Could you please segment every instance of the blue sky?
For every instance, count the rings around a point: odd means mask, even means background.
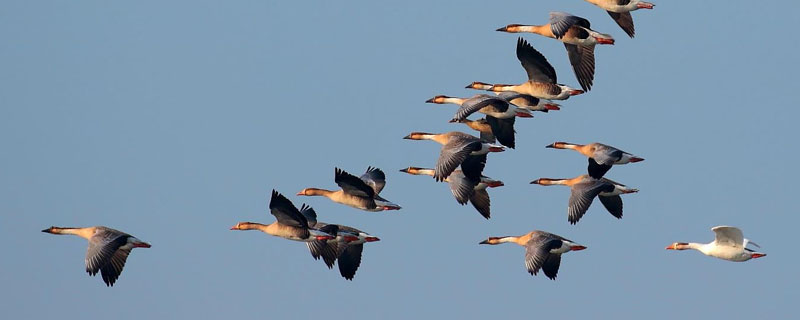
[[[638,37],[630,40],[605,12],[585,1],[502,1],[498,3],[409,1],[387,4],[364,1],[310,3],[249,1],[147,1],[5,1],[0,16],[0,136],[0,239],[5,244],[0,262],[0,305],[8,318],[84,318],[88,314],[113,314],[120,319],[181,317],[226,318],[250,316],[351,318],[353,314],[384,319],[419,317],[473,318],[531,316],[673,319],[677,317],[786,318],[796,299],[798,257],[791,237],[798,220],[795,203],[798,115],[796,45],[790,41],[798,5],[790,1],[772,8],[700,2],[656,1],[656,9],[633,12]],[[513,52],[517,36],[493,31],[509,23],[540,24],[556,9],[588,18],[595,30],[614,35],[617,45],[596,48],[596,80],[592,92],[564,101],[562,110],[518,121],[517,150],[491,155],[484,174],[504,181],[506,186],[491,190],[493,219],[485,221],[470,206],[458,206],[445,185],[396,171],[407,166],[432,166],[439,152],[436,143],[401,140],[409,131],[467,131],[466,126],[447,123],[456,107],[423,103],[435,95],[469,96],[477,92],[462,88],[472,81],[515,83],[526,77]],[[305,245],[253,232],[228,231],[237,221],[273,222],[266,208],[272,188],[315,208],[321,221],[357,226],[383,239],[368,245],[354,282],[346,281],[310,257]],[[576,153],[543,148],[554,141],[603,142],[644,157],[646,161],[612,169],[607,176],[642,191],[625,197],[624,219],[616,221],[597,202],[576,226],[566,223],[567,188],[528,185],[536,177],[571,177],[584,173],[587,160]],[[134,250],[119,281],[112,289],[84,273],[85,239],[53,236],[38,231],[49,226],[105,225],[127,231],[154,246]],[[316,198],[292,196],[304,187],[333,187],[334,166],[358,175],[370,165],[385,169],[389,180],[383,196],[403,206],[403,210],[371,214]],[[551,231],[587,246],[587,250],[564,255],[557,282],[525,272],[522,247],[477,245],[488,236],[521,234],[536,229]],[[666,251],[663,247],[675,241],[712,241],[711,226],[737,225],[769,255],[743,264],[718,260],[693,252]],[[524,35],[554,66],[562,83],[577,86],[562,43],[534,35]]]

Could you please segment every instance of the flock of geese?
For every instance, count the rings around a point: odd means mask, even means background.
[[[483,175],[488,154],[515,147],[515,121],[517,117],[529,119],[534,111],[543,112],[560,109],[560,105],[552,100],[563,100],[590,91],[594,80],[594,47],[598,44],[615,44],[612,36],[592,30],[588,20],[563,12],[551,12],[549,23],[542,25],[527,25],[511,24],[496,30],[511,33],[534,33],[563,42],[581,90],[558,83],[555,70],[541,53],[521,37],[517,40],[516,55],[527,74],[527,81],[515,85],[472,82],[467,88],[490,91],[496,95],[478,94],[468,98],[460,98],[438,95],[425,102],[439,104],[454,104],[459,106],[450,122],[462,123],[479,133],[479,137],[456,131],[440,133],[413,132],[403,138],[413,140],[433,140],[442,146],[434,168],[409,167],[399,171],[414,175],[428,175],[438,182],[447,182],[458,204],[471,203],[481,216],[487,219],[491,216],[488,188],[503,186],[503,182]],[[256,230],[285,239],[305,242],[313,258],[321,259],[331,270],[337,261],[341,277],[352,280],[361,263],[364,244],[381,240],[354,227],[320,222],[314,209],[304,203],[299,209],[285,196],[273,190],[268,208],[276,221],[271,223],[239,222],[230,230]],[[597,197],[611,215],[619,219],[624,215],[621,195],[639,191],[603,177],[613,166],[644,161],[641,157],[602,143],[581,144],[554,142],[546,148],[575,150],[588,158],[588,174],[566,179],[538,178],[530,184],[569,186],[571,191],[567,207],[567,216],[569,224],[576,224]],[[85,260],[87,274],[94,276],[99,272],[107,286],[113,286],[123,270],[127,258],[133,248],[151,248],[149,244],[127,233],[102,226],[81,228],[51,227],[41,231],[53,234],[71,234],[87,239],[89,244]],[[379,196],[386,184],[385,172],[370,166],[359,178],[335,167],[334,181],[341,189],[304,188],[296,196],[323,196],[336,203],[371,212],[402,209],[399,205]],[[491,237],[479,243],[493,245],[512,242],[525,247],[525,267],[534,276],[541,270],[549,279],[556,279],[563,253],[587,249],[582,245],[550,232],[535,230],[520,236]],[[766,255],[747,248],[748,244],[757,245],[745,238],[738,228],[727,226],[712,227],[716,240],[707,244],[676,242],[666,248],[672,250],[694,249],[710,256],[732,261],[745,261]],[[585,0],[605,10],[630,37],[635,36],[631,12],[640,9],[653,9],[653,4],[637,0]],[[483,118],[472,120],[467,118],[476,113],[484,114]]]

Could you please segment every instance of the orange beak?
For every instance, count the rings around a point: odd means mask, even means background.
[[[240,230],[238,225],[234,225],[236,226],[231,227],[230,230]]]
[[[366,237],[365,240],[367,242],[373,242],[380,241],[380,239],[376,237]]]
[[[143,243],[134,243],[134,247],[146,248],[150,248],[152,246],[148,243],[147,243],[141,242]]]
[[[586,249],[587,247],[579,245],[575,245],[577,246],[572,246],[570,249],[570,251],[578,251]]]
[[[580,90],[573,90],[569,92],[571,96],[572,95],[579,95],[584,93],[586,91]]]
[[[636,157],[632,157],[629,161],[632,163],[643,161],[645,160],[644,158]]]
[[[516,116],[522,118],[531,118],[534,116],[529,113],[519,112],[515,112]]]
[[[766,254],[758,253],[753,253],[751,257],[755,259],[756,258],[758,258],[766,256]]]
[[[544,105],[545,109],[550,110],[560,110],[560,109],[559,105],[555,104],[546,104]]]
[[[489,152],[503,152],[505,149],[501,147],[489,147]]]
[[[399,210],[400,208],[401,207],[391,206],[383,206],[382,209],[385,210]]]
[[[664,249],[669,250],[676,250],[675,245],[676,244],[672,244],[668,246]]]

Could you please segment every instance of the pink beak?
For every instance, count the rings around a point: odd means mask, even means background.
[[[637,4],[637,8],[642,9],[653,9],[655,5],[651,3],[646,2],[642,2]]]
[[[134,247],[149,248],[151,247],[151,245],[147,243],[142,242],[140,243],[134,243]]]

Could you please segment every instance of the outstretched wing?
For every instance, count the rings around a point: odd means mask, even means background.
[[[122,249],[118,249],[111,258],[111,260],[107,263],[100,269],[101,275],[103,279],[107,286],[113,286],[114,284],[121,274],[126,262],[127,258],[130,253],[130,249],[126,250]]]
[[[557,83],[557,77],[554,69],[543,55],[532,47],[527,41],[520,37],[518,40],[516,51],[517,56],[523,67],[526,71],[529,80],[540,82],[553,83]]]
[[[487,122],[491,126],[492,133],[501,144],[507,147],[511,148],[515,148],[515,131],[514,126],[516,117],[512,117],[504,119],[499,119],[488,115],[485,117]]]
[[[283,225],[295,227],[306,228],[308,227],[308,222],[304,215],[284,196],[275,190],[273,190],[269,206],[270,211],[273,216],[275,216],[278,222]]]
[[[341,276],[348,280],[352,280],[356,272],[360,265],[362,256],[363,248],[363,244],[358,244],[356,245],[348,245],[341,253],[339,257],[339,268]]]
[[[587,211],[591,204],[594,198],[598,196],[602,192],[613,192],[614,186],[610,183],[598,180],[591,180],[578,183],[572,186],[571,191],[571,195],[569,199],[568,210],[568,219],[571,224],[576,224]]]
[[[618,13],[607,11],[612,18],[625,32],[628,35],[632,38],[634,37],[635,33],[634,25],[631,14],[630,12]]]
[[[364,174],[359,178],[364,182],[373,189],[375,194],[379,194],[385,186],[386,182],[386,177],[383,171],[378,168],[370,166]]]
[[[611,214],[616,218],[621,219],[623,214],[623,204],[622,199],[620,195],[608,196],[604,196],[600,195],[598,197],[600,201],[603,205],[609,212]]]
[[[582,88],[586,91],[590,91],[593,84],[595,69],[594,46],[581,46],[572,44],[564,43],[564,45],[567,51],[569,59],[577,79]]]
[[[717,226],[712,228],[715,233],[715,243],[719,245],[729,246],[734,247],[744,247],[744,239],[743,234],[741,230],[735,227],[727,226]]]
[[[350,174],[343,170],[335,167],[335,183],[340,186],[345,193],[357,196],[370,198],[374,198],[375,194],[375,190],[370,186],[363,180]]]
[[[566,33],[572,25],[577,25],[586,28],[590,28],[590,24],[589,21],[583,18],[575,16],[565,12],[551,12],[550,15],[551,32],[554,34],[557,39],[561,39]]]
[[[480,150],[482,145],[478,139],[469,139],[465,137],[457,136],[453,136],[448,143],[443,146],[434,171],[434,177],[436,181],[442,181],[454,171],[472,152]],[[465,176],[469,173],[465,172]]]
[[[486,107],[493,109],[493,111],[500,113],[507,111],[509,105],[507,101],[498,97],[485,94],[479,94],[468,99],[463,102],[451,121],[451,122],[455,122],[466,119],[470,115]]]

